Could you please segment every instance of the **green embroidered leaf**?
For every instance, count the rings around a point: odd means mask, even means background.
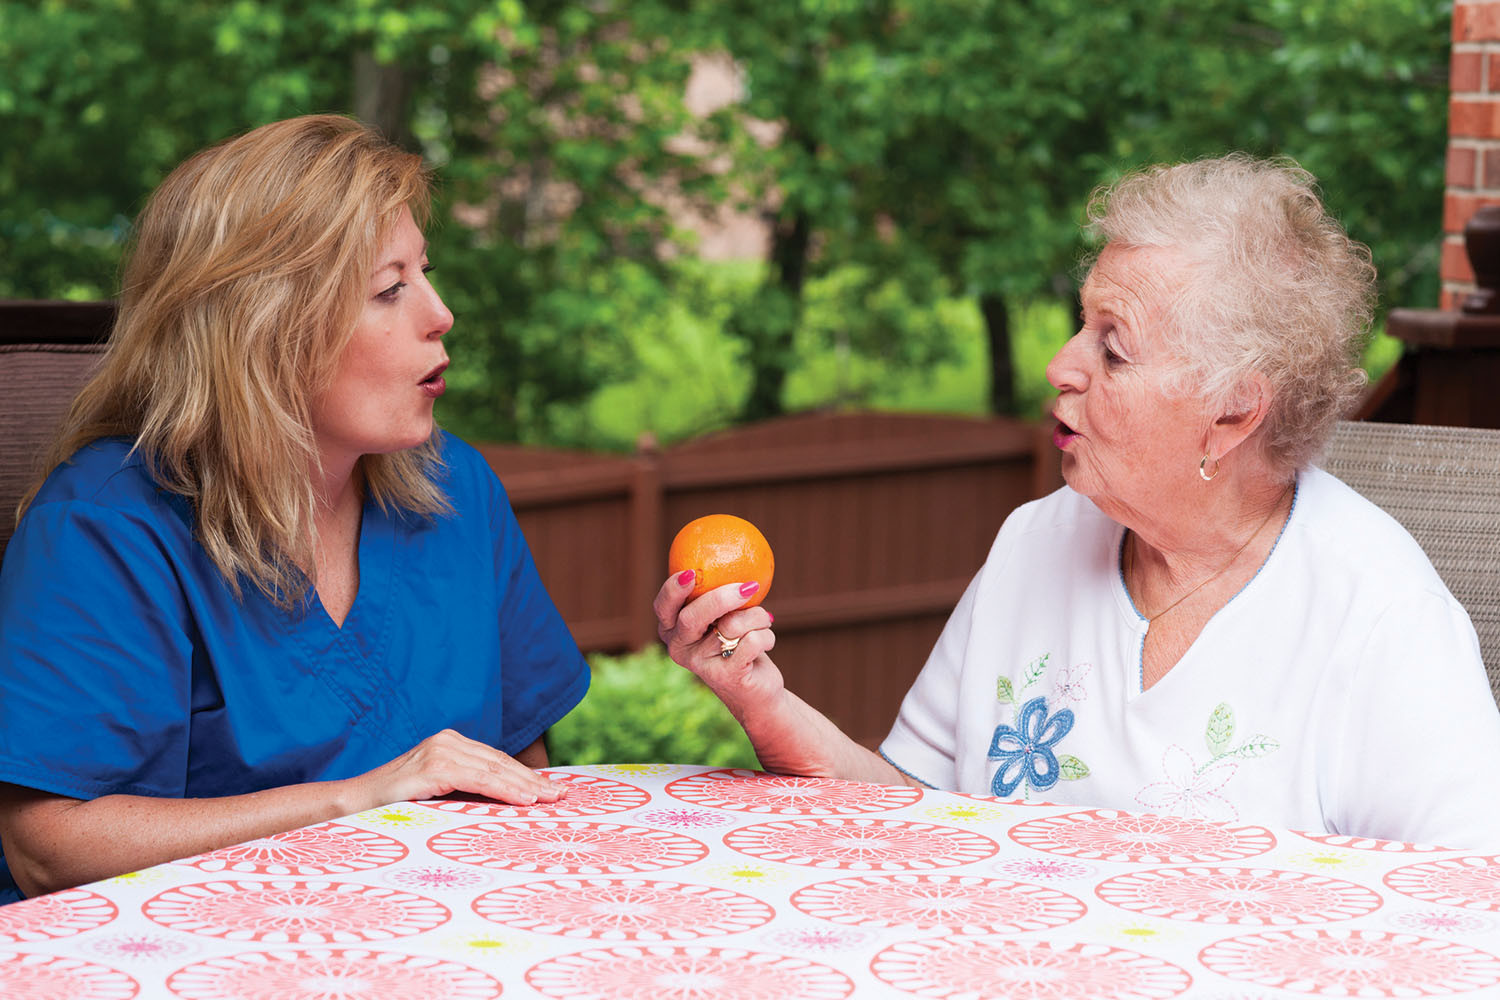
[[[1246,739],[1241,745],[1233,750],[1231,755],[1239,758],[1250,759],[1262,757],[1274,752],[1280,748],[1279,742],[1273,738],[1260,734],[1254,734]]]
[[[1232,709],[1225,703],[1220,703],[1211,714],[1206,729],[1206,739],[1210,752],[1216,757],[1226,752],[1233,737],[1234,729],[1234,721]]]
[[[1016,701],[1011,680],[1007,677],[1003,676],[997,679],[996,688],[996,696],[1000,703],[1013,703]]]
[[[1022,676],[1021,690],[1024,690],[1039,681],[1045,673],[1047,662],[1050,654],[1045,654],[1029,663],[1024,670]]]
[[[1087,765],[1075,756],[1069,755],[1062,755],[1058,758],[1060,770],[1060,777],[1064,780],[1076,780],[1085,778],[1089,775],[1090,771]]]

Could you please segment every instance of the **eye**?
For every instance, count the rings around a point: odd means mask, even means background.
[[[405,281],[399,281],[388,288],[376,294],[375,298],[379,301],[387,303],[394,302],[398,297],[401,290],[406,287]]]

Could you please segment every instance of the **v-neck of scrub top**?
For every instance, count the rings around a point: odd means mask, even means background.
[[[373,498],[365,498],[358,541],[359,583],[355,598],[341,626],[334,622],[312,589],[304,607],[284,616],[289,637],[306,653],[307,669],[346,706],[352,723],[379,734],[378,738],[398,755],[421,741],[407,693],[394,683],[386,662],[394,603],[394,580],[403,571],[401,546],[396,545],[397,515],[383,510]]]

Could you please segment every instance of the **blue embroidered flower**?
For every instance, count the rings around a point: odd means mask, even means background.
[[[992,794],[1007,798],[1025,781],[1031,788],[1048,789],[1058,781],[1061,773],[1058,759],[1052,748],[1072,729],[1075,714],[1069,709],[1064,709],[1048,718],[1044,696],[1031,699],[1022,707],[1015,726],[1001,725],[996,728],[988,754],[988,759],[1002,762],[992,780]]]

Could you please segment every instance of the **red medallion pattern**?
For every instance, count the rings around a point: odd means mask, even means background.
[[[458,828],[433,836],[426,844],[432,852],[449,860],[487,868],[561,875],[627,874],[654,871],[695,863],[708,855],[706,844],[674,832],[618,824],[577,821],[540,821],[509,823],[481,823]]]
[[[567,786],[567,797],[552,803],[539,803],[529,806],[514,805],[476,797],[458,797],[423,801],[418,804],[442,811],[478,817],[511,818],[561,818],[593,816],[627,811],[647,804],[651,797],[647,792],[636,786],[606,778],[560,771],[542,770],[542,774]]]
[[[914,804],[922,798],[922,791],[918,788],[873,786],[840,780],[772,775],[739,769],[721,769],[679,779],[666,785],[664,791],[676,798],[704,807],[757,814],[820,816],[845,815],[893,810]]]
[[[1402,894],[1429,902],[1484,911],[1500,911],[1500,856],[1464,856],[1409,865],[1387,873],[1384,883]]]
[[[311,876],[347,873],[372,869],[395,863],[407,855],[407,849],[400,841],[387,836],[334,821],[300,829],[200,855],[184,862],[206,872],[230,872],[250,874]]]
[[[108,898],[86,889],[69,889],[0,907],[0,944],[25,943],[70,936],[103,926],[116,918],[119,909]]]
[[[527,984],[545,996],[562,1000],[723,1000],[840,1000],[853,994],[854,984],[845,974],[824,965],[800,958],[735,949],[686,946],[649,946],[591,950],[538,963],[526,973]]]
[[[130,1000],[139,994],[139,984],[128,975],[107,967],[66,957],[8,952],[0,952],[0,996],[8,1000]]]
[[[1260,826],[1236,826],[1165,815],[1135,814],[1100,808],[1027,821],[1010,828],[1009,835],[1016,842],[1039,851],[1088,859],[1135,863],[1204,863],[1236,860],[1266,853],[1277,844],[1270,831]]]
[[[879,979],[901,991],[926,998],[962,998],[966,1000],[1164,1000],[1184,994],[1193,981],[1188,972],[1160,959],[1101,944],[1060,945],[1049,942],[970,936],[957,936],[898,943],[877,954],[870,968]]]
[[[182,886],[167,890],[146,901],[141,909],[148,919],[173,930],[236,941],[302,944],[342,944],[388,939],[422,933],[446,923],[451,915],[449,909],[436,901],[401,890],[346,883],[281,880],[268,882],[214,882]]]
[[[1373,851],[1381,853],[1424,853],[1443,852],[1449,849],[1434,845],[1377,840],[1377,839],[1335,834],[1321,834],[1302,831],[1296,831],[1298,836],[1326,845],[1364,851]]]
[[[503,993],[502,983],[482,971],[459,963],[432,957],[347,949],[317,949],[240,954],[208,960],[181,969],[169,976],[166,987],[183,1000],[403,1000],[493,1000]]]
[[[972,832],[927,823],[860,818],[787,820],[740,828],[725,835],[724,843],[735,851],[767,861],[820,868],[858,870],[921,870],[970,864],[993,856],[1000,848],[994,840]]]
[[[774,915],[774,909],[758,899],[726,889],[664,881],[595,878],[529,883],[487,893],[474,900],[473,910],[484,918],[505,925],[539,933],[610,940],[645,941],[680,940],[743,932],[766,924]]]
[[[1500,958],[1467,946],[1411,934],[1300,928],[1238,937],[1217,942],[1200,951],[1199,960],[1206,968],[1227,978],[1299,993],[1333,997],[1446,997],[1500,986]]]
[[[897,926],[985,933],[1016,933],[1058,927],[1080,919],[1087,909],[1079,899],[1044,886],[979,877],[935,874],[900,874],[853,877],[809,885],[792,894],[791,905],[811,916],[843,924],[884,927]]]
[[[1372,912],[1384,905],[1380,895],[1353,883],[1320,875],[1270,869],[1193,867],[1157,869],[1116,876],[1099,884],[1095,891],[1102,900],[1129,911],[1168,919],[1244,925],[1285,925],[1327,922],[1355,918]]]
[[[0,908],[0,1000],[627,1000],[838,1000],[901,997],[943,1000],[1267,1000],[1271,998],[1500,998],[1500,856],[1066,805],[1057,806],[671,764],[549,770],[571,788],[563,804],[525,809],[469,799],[405,802]]]

